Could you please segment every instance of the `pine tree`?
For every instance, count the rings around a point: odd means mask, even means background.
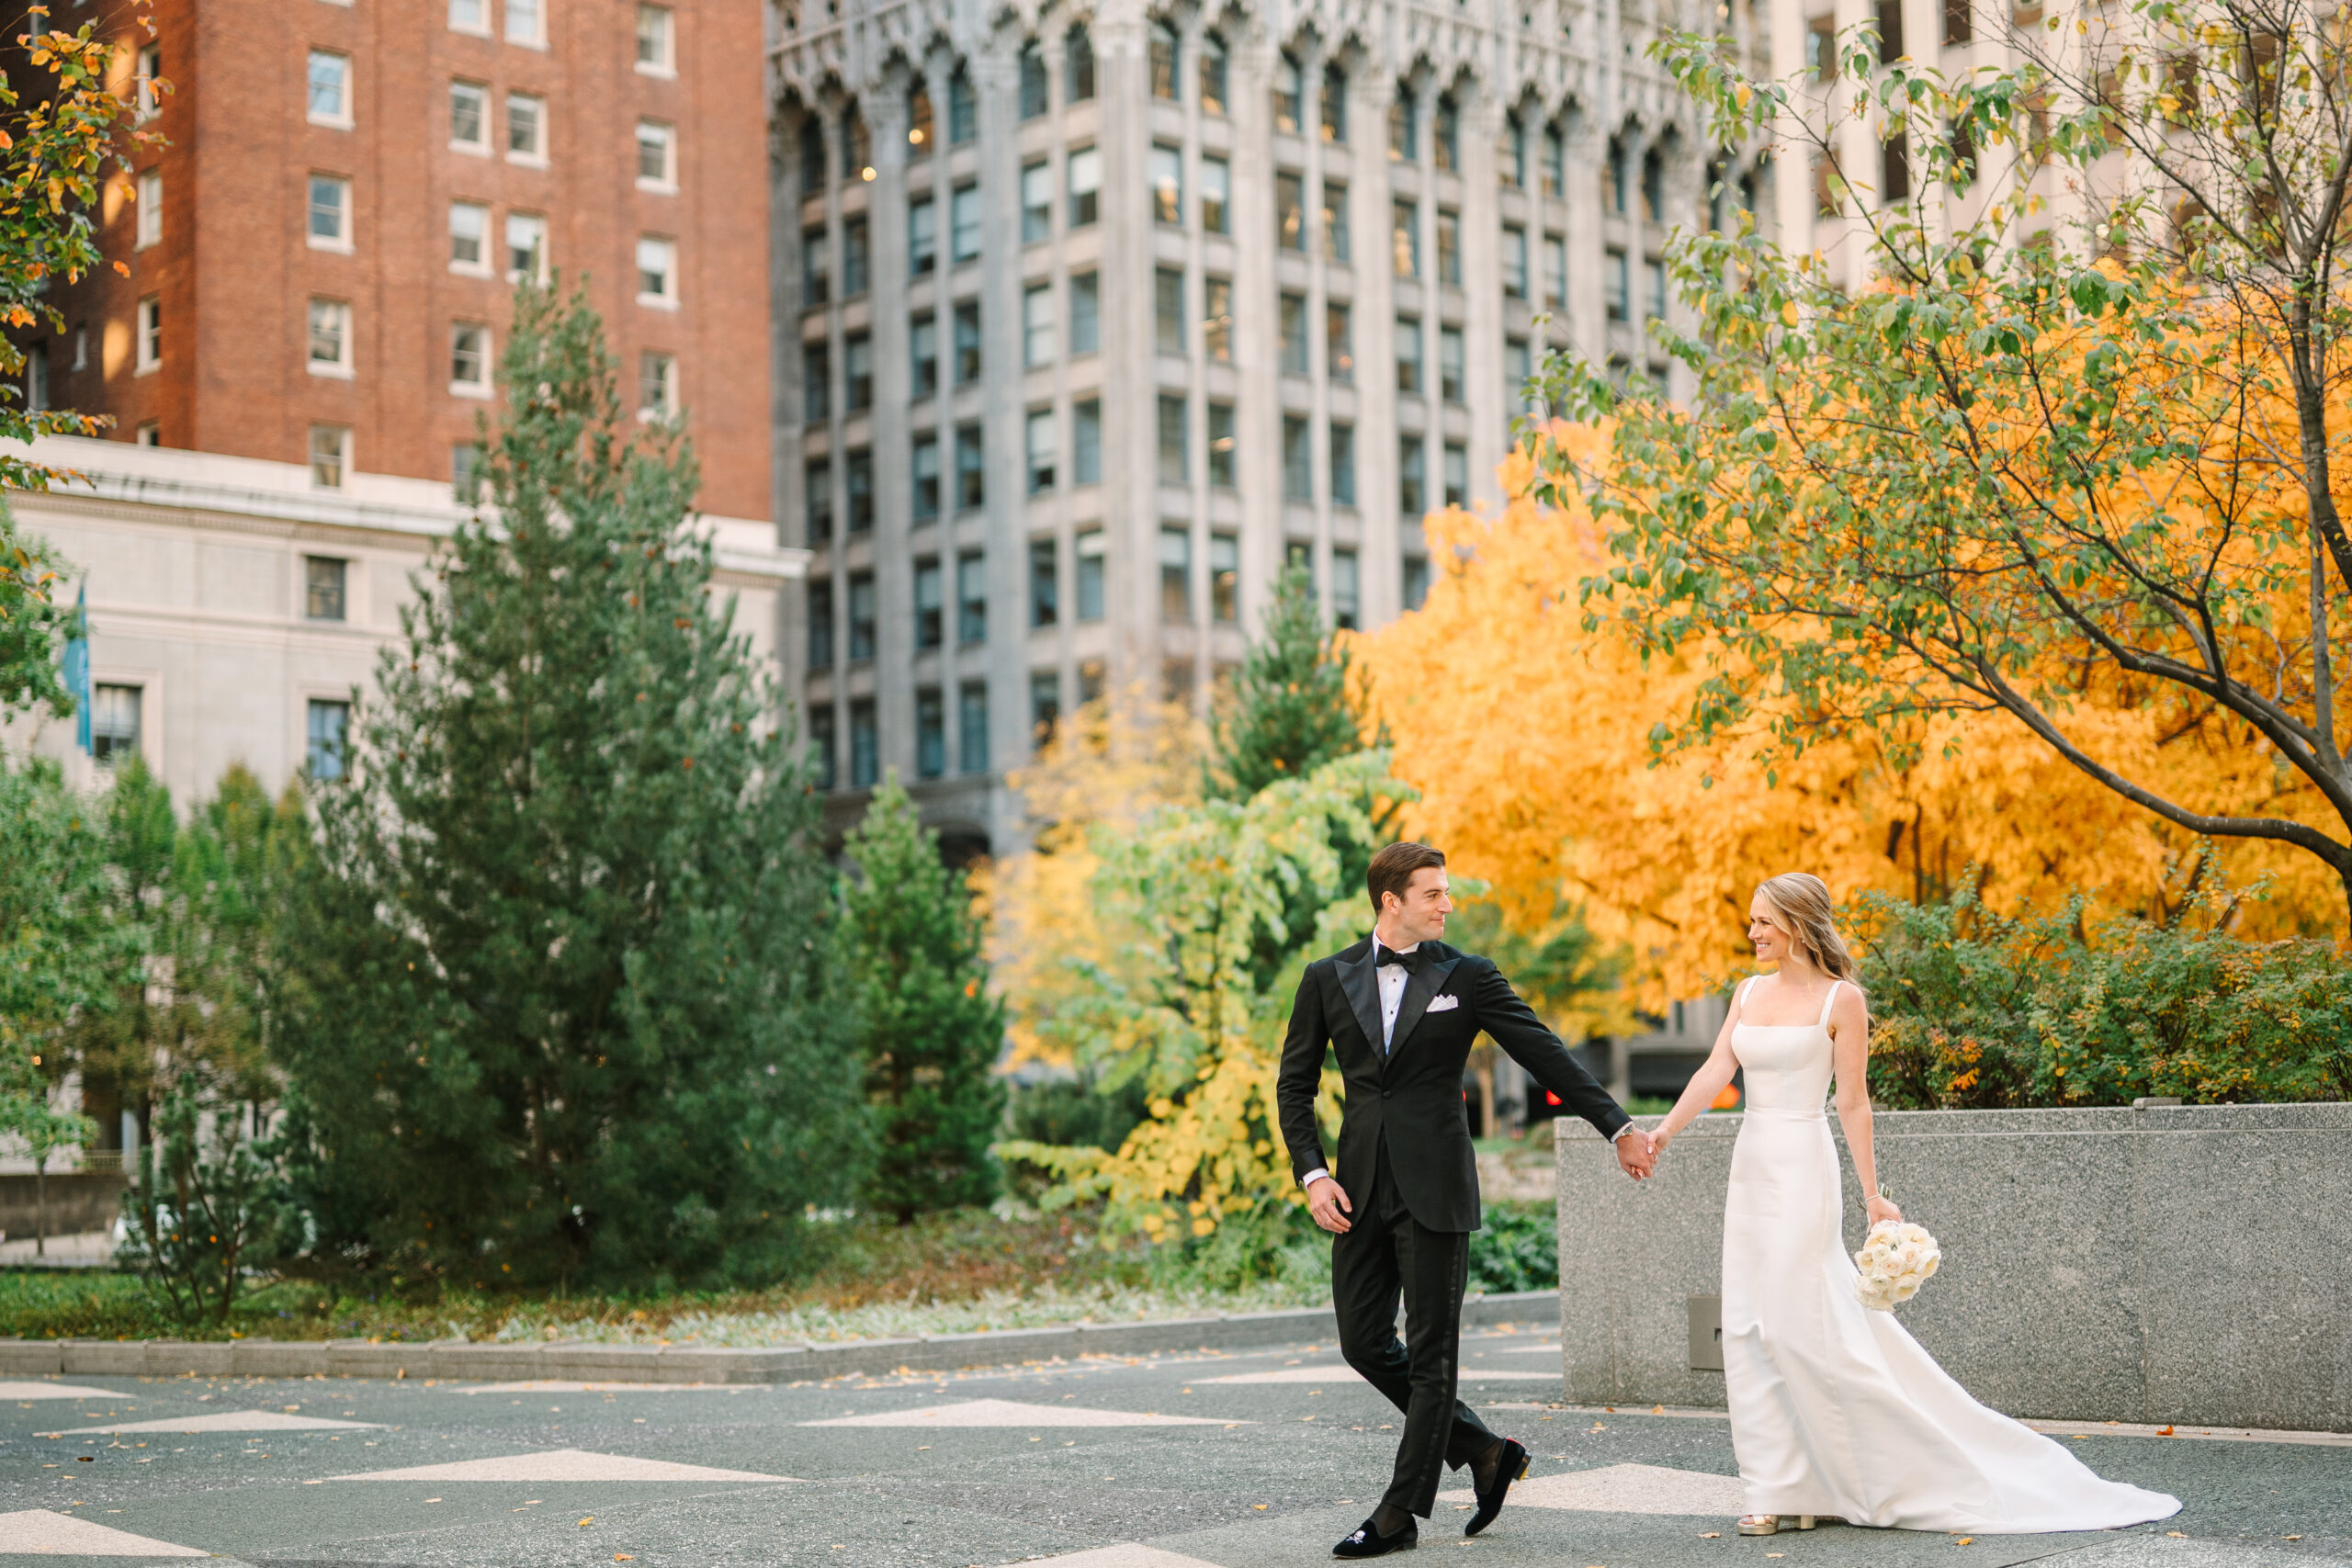
[[[500,373],[505,401],[483,465],[491,510],[461,523],[426,572],[354,722],[345,778],[316,785],[317,840],[290,874],[277,1050],[293,1071],[294,1175],[326,1257],[467,1284],[761,1277],[788,1263],[808,1206],[845,1201],[861,1173],[862,1124],[854,1068],[821,1000],[831,876],[812,833],[820,821],[774,687],[712,592],[712,552],[691,519],[696,469],[683,438],[665,426],[624,427],[601,323],[583,299],[524,287]]]
[[[991,1070],[1001,1048],[1005,1024],[1002,1003],[988,992],[982,927],[962,877],[941,863],[936,835],[922,828],[916,809],[892,773],[843,846],[860,874],[845,886],[837,964],[866,1071],[867,1096],[876,1119],[877,1159],[866,1193],[869,1205],[907,1224],[918,1212],[989,1202],[999,1190],[999,1172],[988,1151],[1002,1122],[1005,1094]]]
[[[1247,652],[1216,726],[1208,784],[1212,796],[1244,802],[1273,782],[1304,777],[1324,763],[1363,749],[1361,721],[1349,692],[1350,655],[1324,628],[1306,572],[1295,567],[1285,570],[1263,620],[1263,635]]]

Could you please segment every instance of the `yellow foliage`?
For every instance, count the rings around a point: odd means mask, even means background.
[[[1444,847],[1458,873],[1487,880],[1515,925],[1547,919],[1560,893],[1582,904],[1595,931],[1631,946],[1637,994],[1645,1004],[1699,993],[1747,964],[1745,917],[1754,886],[1766,875],[1798,868],[1820,874],[1843,898],[1871,887],[1915,899],[1936,897],[1976,864],[1988,903],[2002,908],[2030,897],[2048,908],[2076,888],[2093,896],[2093,915],[2162,912],[2197,860],[2196,840],[2082,774],[2006,715],[1943,716],[1922,726],[1917,760],[1902,766],[1869,734],[1828,738],[1769,777],[1736,739],[1704,751],[1656,754],[1653,728],[1685,712],[1704,672],[1698,658],[1643,660],[1616,634],[1584,630],[1577,582],[1605,564],[1604,536],[1583,507],[1555,511],[1521,498],[1491,519],[1452,509],[1427,519],[1431,557],[1443,563],[1422,610],[1352,643],[1380,722],[1394,743],[1393,774],[1421,793],[1406,809],[1405,833]],[[2167,795],[2226,809],[2327,820],[2323,802],[2240,726],[2181,709],[2164,692],[2081,691],[2066,724],[2091,753]],[[2222,850],[2233,885],[2267,877],[2271,895],[2242,916],[2249,935],[2328,928],[2340,908],[2341,886],[2313,857],[2275,843],[2236,842]],[[1555,438],[1589,454],[1594,435],[1555,425]],[[1525,494],[1526,476],[1504,464],[1505,491]]]

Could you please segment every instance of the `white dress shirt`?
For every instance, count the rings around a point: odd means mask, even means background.
[[[1384,946],[1374,935],[1370,958],[1374,964],[1376,982],[1381,1007],[1384,1055],[1390,1050],[1403,995],[1409,977],[1408,966],[1398,964],[1381,965],[1379,961]],[[1318,1168],[1306,1174],[1301,1179],[1302,1188],[1310,1188],[1314,1182],[1330,1175],[1327,1168]],[[1418,952],[1419,942],[1412,945],[1386,950],[1402,954]],[[1616,1135],[1620,1138],[1634,1128],[1630,1121]]]

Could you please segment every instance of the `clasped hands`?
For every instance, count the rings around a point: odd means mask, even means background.
[[[1309,1214],[1319,1227],[1337,1235],[1346,1234],[1351,1227],[1352,1205],[1347,1194],[1335,1179],[1325,1175],[1315,1179],[1307,1190]],[[1635,1126],[1613,1141],[1614,1151],[1621,1168],[1636,1181],[1647,1179],[1654,1171],[1659,1146],[1649,1133]]]

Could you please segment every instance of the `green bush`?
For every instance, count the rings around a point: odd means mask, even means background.
[[[1471,1235],[1467,1277],[1468,1290],[1492,1293],[1553,1289],[1559,1283],[1555,1208],[1548,1202],[1496,1201],[1483,1206],[1483,1229]]]
[[[1872,1015],[1871,1097],[1893,1109],[1982,1109],[2127,1104],[2139,1096],[2177,1097],[2188,1103],[2305,1101],[2352,1098],[2352,971],[2333,943],[2309,940],[2254,942],[2217,931],[2118,920],[2086,935],[2078,899],[2050,914],[1997,915],[1966,893],[1927,906],[1866,894],[1856,927],[1868,950],[1860,968]]]

